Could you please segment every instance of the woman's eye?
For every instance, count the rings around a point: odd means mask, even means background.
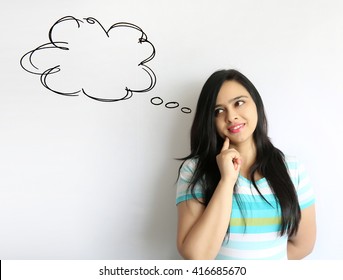
[[[225,110],[221,108],[217,108],[216,110],[215,108],[215,115],[216,117],[224,111]]]
[[[236,102],[236,106],[238,107],[243,105],[245,102],[242,100],[240,100]]]

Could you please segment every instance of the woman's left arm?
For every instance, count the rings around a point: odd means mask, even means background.
[[[301,211],[301,220],[299,226],[298,232],[293,236],[288,238],[287,251],[289,260],[298,260],[303,258],[310,254],[313,250],[316,239],[316,223],[315,206],[314,204],[306,208]]]

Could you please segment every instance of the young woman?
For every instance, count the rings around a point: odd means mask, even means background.
[[[191,153],[184,160],[180,167],[177,185],[178,230],[177,237],[177,246],[181,255],[186,259],[302,259],[311,252],[314,246],[316,235],[315,208],[313,191],[303,166],[293,157],[286,156],[272,144],[267,134],[267,123],[262,100],[256,88],[244,75],[235,70],[224,70],[213,73],[202,88],[191,130]]]

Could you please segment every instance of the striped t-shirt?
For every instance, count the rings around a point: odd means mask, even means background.
[[[236,185],[236,190],[233,196],[232,210],[228,233],[225,238],[216,259],[233,259],[237,260],[268,259],[287,259],[287,241],[288,237],[286,235],[280,236],[281,220],[281,213],[280,207],[276,199],[265,178],[260,179],[256,183],[264,198],[268,200],[269,204],[261,197],[253,186],[251,181],[239,175]],[[297,192],[300,208],[304,209],[314,204],[314,192],[304,167],[293,157],[286,157],[286,163],[293,183]],[[189,159],[183,164],[177,184],[176,204],[194,198],[188,188],[191,179],[196,165],[196,159]],[[203,198],[203,193],[198,183],[194,189],[196,198]],[[240,210],[239,205],[243,205],[242,210]]]

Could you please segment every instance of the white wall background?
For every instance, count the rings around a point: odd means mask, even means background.
[[[13,0],[2,3],[0,14],[0,74],[0,259],[179,259],[175,246],[176,226],[175,181],[179,164],[174,158],[185,156],[189,151],[189,132],[198,95],[204,82],[213,71],[224,68],[235,68],[246,74],[255,84],[264,99],[273,142],[286,153],[296,155],[306,164],[316,191],[318,234],[315,250],[307,259],[343,259],[341,200],[343,193],[341,180],[343,131],[342,127],[343,59],[343,1],[326,0],[280,1],[183,0],[163,1],[154,0],[72,1]],[[156,49],[156,57],[148,63],[157,76],[157,85],[150,92],[135,95],[129,100],[112,103],[97,102],[84,96],[68,97],[54,94],[42,86],[38,76],[29,74],[20,67],[19,60],[25,53],[46,42],[49,28],[63,16],[96,17],[106,29],[116,22],[125,21],[141,26]],[[172,109],[152,105],[149,99],[159,95],[165,102],[175,101],[194,110],[191,114],[181,113],[180,108]],[[94,74],[94,80],[102,78]]]

